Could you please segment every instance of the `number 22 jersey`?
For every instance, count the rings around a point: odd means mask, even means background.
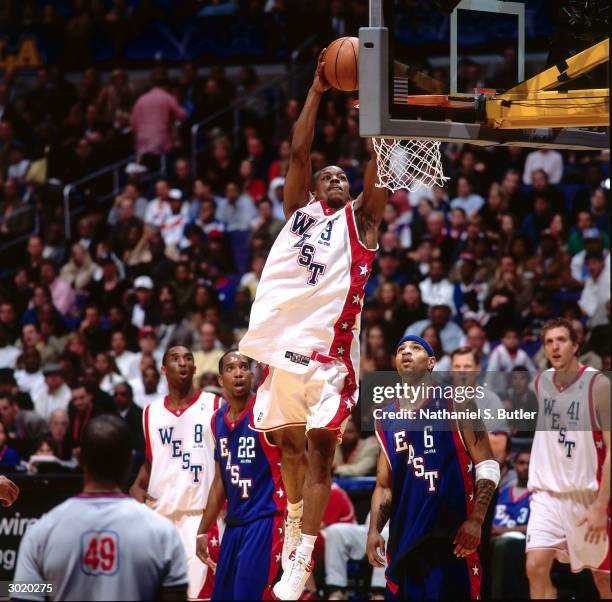
[[[254,430],[249,426],[255,397],[248,404],[242,414],[233,423],[228,419],[229,403],[219,409],[212,418],[211,429],[215,439],[215,459],[219,464],[227,500],[227,508],[225,520],[228,526],[240,525],[285,511],[286,505],[286,498],[280,470],[280,448],[269,443],[265,433]]]

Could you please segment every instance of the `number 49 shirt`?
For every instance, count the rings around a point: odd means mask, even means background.
[[[87,496],[79,495],[66,501],[53,509],[27,530],[20,546],[14,580],[32,583],[52,582],[54,589],[52,594],[27,592],[15,593],[12,598],[34,600],[150,600],[158,598],[160,589],[186,587],[187,581],[185,554],[178,532],[172,523],[145,506],[124,495]]]

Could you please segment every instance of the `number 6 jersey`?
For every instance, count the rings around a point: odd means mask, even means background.
[[[179,412],[170,409],[165,397],[151,403],[144,409],[143,418],[147,457],[151,463],[151,472],[147,494],[157,500],[149,505],[163,516],[169,516],[177,512],[202,511],[206,506],[209,491],[214,475],[214,443],[210,429],[211,417],[224,401],[219,396],[206,392],[197,392],[187,407]]]

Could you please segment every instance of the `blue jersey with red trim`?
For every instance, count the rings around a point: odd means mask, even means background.
[[[465,448],[456,424],[439,420],[397,418],[390,416],[389,412],[396,411],[401,407],[396,403],[386,407],[382,419],[377,422],[377,435],[390,466],[392,474],[392,503],[390,519],[389,560],[387,576],[394,576],[410,552],[418,550],[430,540],[446,540],[448,550],[458,528],[467,518],[474,504],[474,491],[473,464]],[[408,406],[419,414],[419,409],[426,408],[437,410],[444,408],[452,411],[451,401],[432,399],[417,407]]]
[[[495,513],[492,524],[496,526],[511,528],[526,525],[528,521],[530,512],[530,493],[526,488],[518,491],[516,486],[510,485],[500,490],[495,509]]]
[[[213,416],[211,425],[215,440],[215,459],[219,464],[227,500],[227,511],[225,520],[228,525],[239,525],[284,511],[286,507],[286,496],[281,476],[280,467],[281,455],[278,447],[269,443],[264,432],[256,432],[249,426],[252,416],[253,398],[235,422],[231,423],[227,417],[230,408],[229,404],[224,405]]]

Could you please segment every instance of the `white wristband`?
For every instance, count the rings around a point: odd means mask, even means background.
[[[486,460],[475,465],[476,482],[483,479],[492,480],[495,484],[496,487],[500,480],[500,468],[498,463],[494,460]]]

